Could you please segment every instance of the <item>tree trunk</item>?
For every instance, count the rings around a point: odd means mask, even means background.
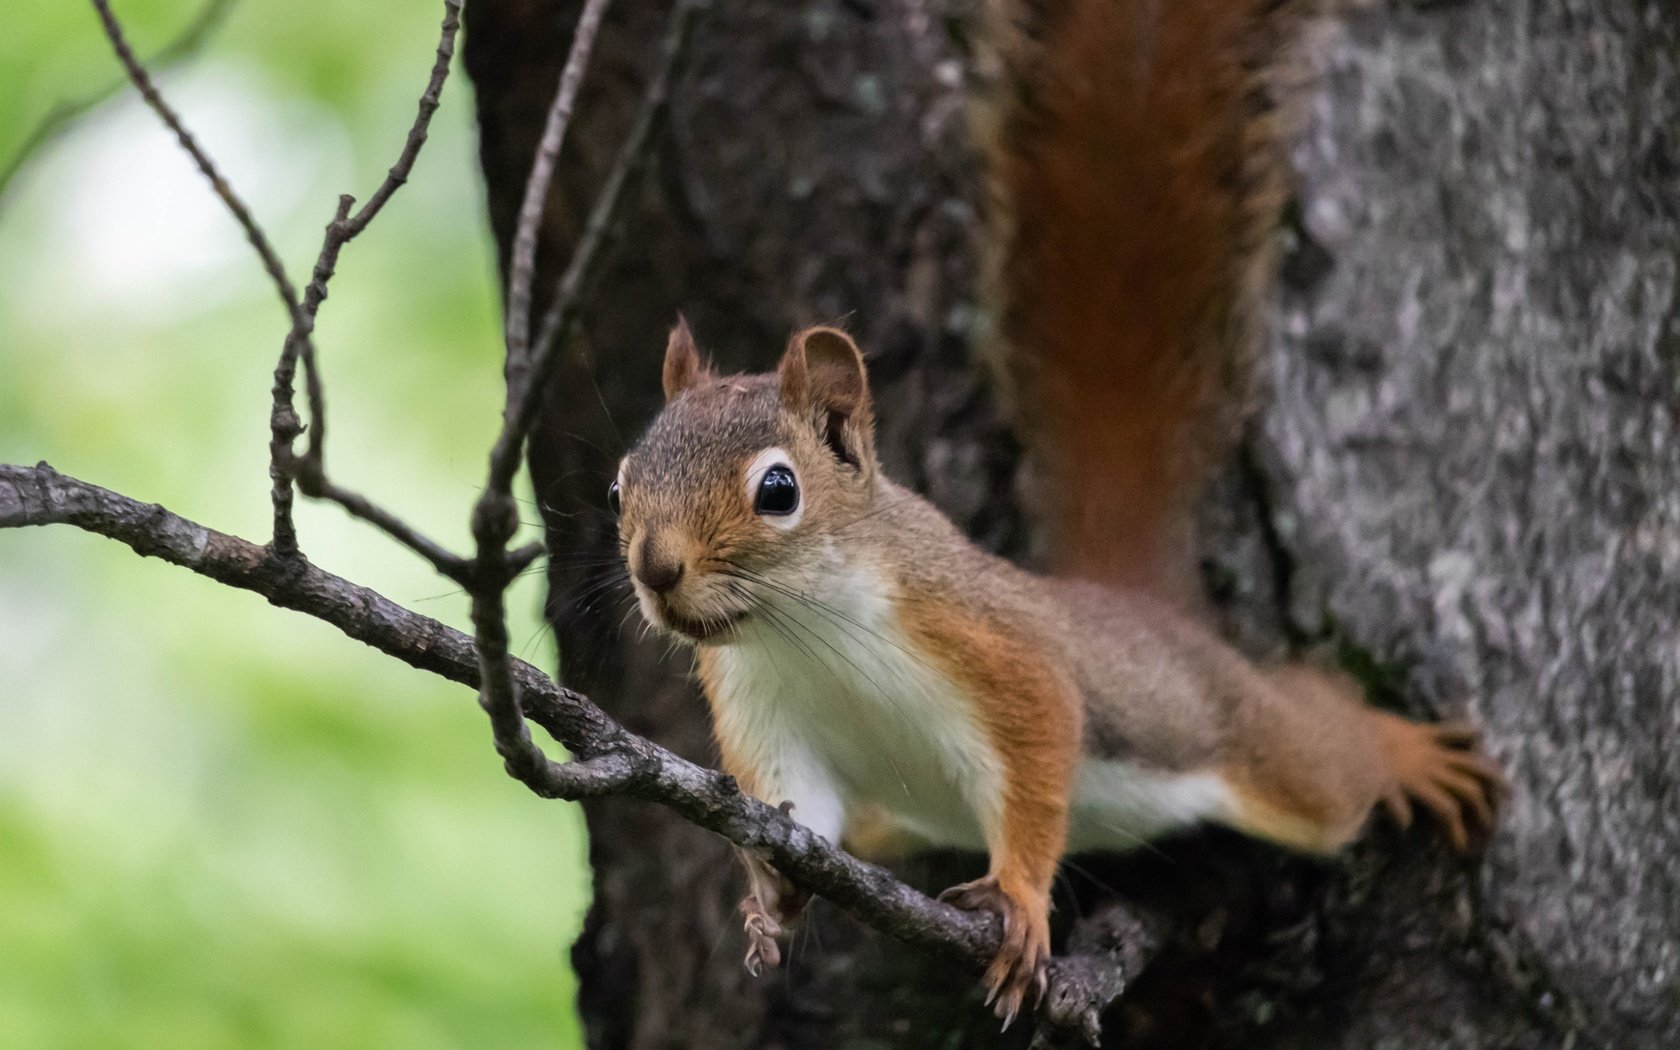
[[[1135,1047],[1667,1046],[1680,1039],[1680,717],[1677,711],[1680,527],[1674,324],[1680,232],[1680,12],[1657,0],[1394,4],[1336,18],[1319,49],[1322,77],[1298,153],[1301,187],[1271,364],[1272,393],[1245,448],[1206,506],[1207,579],[1234,638],[1257,655],[1322,646],[1364,679],[1378,702],[1476,718],[1512,774],[1517,794],[1485,862],[1452,862],[1429,829],[1376,829],[1344,859],[1321,865],[1211,831],[1125,857],[1076,858],[1058,896],[1060,938],[1092,947],[1129,935],[1107,903],[1119,894],[1162,919],[1167,947],[1106,1018],[1105,1043]],[[619,591],[594,592],[613,547],[604,494],[620,453],[657,408],[663,329],[684,309],[705,350],[729,370],[769,368],[795,324],[842,319],[869,351],[887,470],[930,497],[984,546],[1023,557],[1033,541],[1014,499],[1018,455],[968,357],[975,303],[976,172],[963,102],[970,0],[714,0],[673,113],[568,360],[550,388],[531,463],[553,557],[550,605],[566,681],[586,689],[629,726],[692,758],[712,758],[705,713],[681,663],[626,629]],[[575,958],[593,1047],[1022,1047],[1027,1032],[999,1036],[967,973],[954,973],[817,905],[784,970],[754,982],[742,973],[736,902],[743,887],[724,843],[653,807],[604,800],[587,804],[597,900]],[[465,56],[477,89],[489,213],[505,259],[528,163],[577,12],[572,0],[472,0]],[[619,4],[603,34],[548,215],[538,288],[550,285],[638,99],[667,5]],[[979,857],[918,859],[903,874],[930,890],[975,872]]]

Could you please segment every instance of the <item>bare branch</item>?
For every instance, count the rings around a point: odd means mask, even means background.
[[[45,147],[67,131],[77,120],[101,105],[130,83],[125,77],[85,96],[61,102],[53,106],[32,129],[0,173],[0,212],[10,187]],[[206,0],[198,11],[177,36],[147,60],[147,65],[154,69],[166,67],[196,52],[222,23],[234,0]]]
[[[0,464],[0,529],[64,523],[117,540],[145,556],[156,557],[231,586],[261,594],[274,605],[306,613],[407,664],[476,689],[479,683],[473,642],[468,636],[429,618],[403,609],[371,590],[319,569],[304,556],[283,557],[263,546],[219,532],[168,511],[61,474],[44,464],[31,468]],[[529,713],[536,722],[577,755],[591,758],[615,747],[623,731],[582,696],[560,687],[534,666],[513,659],[513,674],[530,698]]]
[[[556,162],[568,128],[578,92],[608,0],[585,0],[567,57],[528,176],[511,251],[505,332],[507,351],[506,372],[508,389],[523,391],[528,381],[530,312],[538,234]]]
[[[444,0],[445,14],[441,25],[440,36],[428,82],[419,100],[417,115],[408,132],[403,149],[382,183],[346,226],[345,241],[352,239],[366,227],[407,179],[428,136],[430,123],[441,102],[442,90],[451,68],[464,0]]]
[[[547,760],[526,729],[520,689],[513,676],[504,606],[506,586],[513,576],[506,545],[518,529],[518,513],[510,489],[527,428],[520,428],[514,417],[530,384],[528,342],[537,239],[553,173],[607,0],[586,0],[528,175],[513,244],[506,305],[505,405],[502,428],[491,454],[490,476],[471,516],[476,547],[470,595],[481,682],[478,700],[490,719],[495,745],[509,773],[541,795]],[[502,470],[511,444],[515,464]]]
[[[572,799],[613,793],[659,803],[774,864],[780,871],[883,933],[977,967],[992,959],[1002,933],[997,916],[962,911],[918,893],[885,870],[857,860],[771,806],[742,793],[732,778],[688,761],[621,727],[587,698],[561,686],[533,666],[502,653],[492,663],[519,694],[525,714],[580,759],[567,765],[543,758],[536,772],[509,769],[544,797]],[[42,463],[33,468],[0,464],[0,529],[65,523],[121,542],[138,553],[182,566],[226,585],[258,593],[274,605],[307,614],[407,664],[482,691],[480,657],[473,639],[432,619],[404,609],[378,593],[318,568],[301,555],[281,556],[264,547],[209,528],[166,510],[61,474]],[[1072,1025],[1099,1012],[1120,990],[1115,964],[1133,961],[1083,956],[1053,961],[1048,1000]],[[1140,954],[1126,973],[1135,973],[1148,954]]]
[[[274,374],[271,389],[269,474],[273,525],[270,546],[282,555],[297,554],[298,542],[293,516],[293,475],[298,471],[292,444],[304,429],[294,406],[294,384],[297,360],[301,355],[305,363],[307,395],[316,436],[312,438],[312,447],[319,444],[319,431],[325,427],[324,393],[313,352],[312,335],[316,316],[336,264],[336,248],[330,252],[324,244],[305,294],[304,308],[288,332]],[[340,196],[335,215],[327,227],[326,245],[332,244],[335,228],[348,218],[354,200],[347,194]]]
[[[315,372],[312,340],[313,313],[305,309],[283,264],[259,223],[182,120],[161,94],[129,44],[108,0],[92,0],[105,32],[129,78],[147,103],[173,133],[244,231],[286,307],[291,324],[280,366],[276,370],[272,393],[274,401],[270,422],[271,496],[274,507],[274,547],[282,553],[294,553],[298,544],[291,514],[292,495],[288,461],[292,442],[302,429],[291,403],[295,360],[301,355],[309,374],[312,407],[320,408],[321,388]],[[324,297],[324,281],[316,280],[310,288],[320,285],[320,297]],[[341,201],[341,218],[349,203]]]
[[[493,450],[485,497],[492,499],[509,492],[540,403],[542,387],[561,349],[560,336],[579,310],[581,297],[594,272],[610,228],[622,202],[626,185],[643,161],[653,135],[668,114],[671,88],[705,0],[677,0],[663,44],[659,69],[648,87],[641,107],[588,216],[572,256],[544,316],[531,355],[533,361],[523,386],[518,388],[509,379],[503,429]],[[491,514],[492,508],[486,504],[480,508],[483,515]]]

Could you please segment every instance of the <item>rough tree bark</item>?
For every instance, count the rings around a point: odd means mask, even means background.
[[[1658,0],[1390,4],[1336,17],[1319,52],[1323,76],[1297,156],[1302,178],[1272,355],[1272,390],[1245,449],[1207,505],[1207,579],[1234,636],[1255,653],[1323,647],[1364,678],[1378,701],[1478,718],[1515,778],[1518,796],[1485,863],[1455,864],[1425,829],[1402,835],[1380,826],[1343,861],[1316,865],[1211,832],[1125,858],[1078,858],[1059,897],[1061,927],[1082,945],[1122,944],[1136,932],[1103,905],[1118,893],[1163,917],[1168,949],[1108,1016],[1104,1042],[1131,1047],[1657,1047],[1680,1041],[1680,638],[1680,464],[1675,429],[1680,184],[1680,11]],[[963,109],[972,0],[715,0],[665,136],[570,360],[551,386],[531,461],[552,550],[550,607],[564,675],[627,725],[694,759],[712,757],[704,711],[677,661],[620,626],[625,609],[595,587],[612,547],[603,494],[621,449],[657,408],[662,331],[680,307],[725,368],[768,367],[793,324],[842,318],[870,351],[888,470],[928,494],[982,544],[1020,556],[1033,546],[1014,499],[1018,458],[966,352],[975,321],[975,171]],[[977,1008],[971,979],[858,928],[819,905],[786,971],[754,983],[739,968],[738,877],[723,843],[652,806],[607,799],[588,803],[597,903],[574,955],[595,1047],[1023,1046]],[[572,0],[473,0],[464,51],[477,91],[489,214],[505,260],[525,174],[577,10]],[[538,288],[548,288],[639,96],[665,5],[639,1],[610,13],[544,231]],[[978,865],[974,858],[928,858],[906,873],[933,889]]]

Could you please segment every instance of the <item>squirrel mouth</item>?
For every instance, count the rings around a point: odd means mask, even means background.
[[[668,609],[661,610],[666,627],[697,642],[709,641],[729,632],[748,617],[749,612],[744,609],[733,611],[724,615],[701,618],[689,618],[680,615]]]

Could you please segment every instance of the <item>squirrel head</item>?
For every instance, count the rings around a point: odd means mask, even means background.
[[[794,334],[774,374],[719,377],[704,365],[686,323],[680,320],[669,337],[663,371],[666,405],[621,464],[608,497],[618,515],[620,547],[643,614],[651,624],[689,641],[725,643],[759,606],[787,588],[810,589],[832,567],[839,532],[868,513],[878,477],[869,389],[861,351],[846,333],[831,327],[812,327]]]

